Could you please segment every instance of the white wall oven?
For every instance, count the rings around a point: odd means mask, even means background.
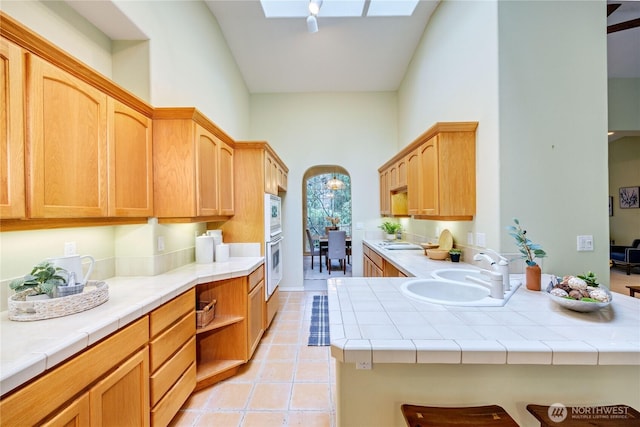
[[[281,197],[269,194],[265,194],[265,266],[266,274],[265,299],[267,302],[282,279],[282,239],[283,241],[282,226]]]

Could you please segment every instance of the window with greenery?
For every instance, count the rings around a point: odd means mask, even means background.
[[[313,235],[325,235],[325,227],[330,227],[335,225],[338,229],[347,231],[347,235],[351,235],[351,191],[350,176],[343,174],[338,173],[334,174],[322,174],[311,177],[307,181],[307,210],[306,227],[310,230]],[[329,188],[329,183],[334,177],[342,183],[341,187],[337,189]]]

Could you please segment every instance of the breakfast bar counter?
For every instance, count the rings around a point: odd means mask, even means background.
[[[500,404],[521,426],[536,426],[540,424],[525,410],[528,403],[578,405],[625,404],[640,409],[640,300],[615,293],[611,305],[598,311],[587,313],[574,312],[559,306],[542,292],[529,291],[521,285],[503,307],[446,306],[414,300],[401,293],[401,284],[414,278],[333,278],[328,281],[331,352],[337,363],[337,426],[407,426],[399,409],[402,404],[453,406]]]

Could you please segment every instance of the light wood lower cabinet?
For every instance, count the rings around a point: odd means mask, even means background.
[[[150,422],[149,411],[149,398],[148,349],[145,347],[122,364],[112,373],[107,376],[90,389],[89,393],[90,409],[90,426],[114,426],[149,426]]]
[[[90,425],[90,401],[89,394],[85,393],[70,404],[50,420],[42,424],[42,427],[80,427]]]
[[[151,312],[150,316],[150,338],[149,347],[151,426],[167,426],[194,389],[196,384],[195,371],[196,352],[195,347],[195,291],[191,289]]]
[[[139,414],[127,414],[128,419],[135,419],[136,423],[130,425],[149,425],[148,380],[149,376],[147,348],[149,329],[148,315],[144,317],[110,336],[69,360],[47,372],[25,386],[0,400],[0,412],[3,425],[12,426],[34,425],[49,421],[60,426],[64,420],[84,419],[84,403],[76,401],[77,397],[85,394],[94,399],[106,399],[99,404],[121,411],[130,411],[141,410]],[[111,425],[103,421],[98,424],[91,424],[102,417],[91,412],[96,406],[90,402],[90,425]],[[146,396],[145,403],[141,402],[141,394]],[[123,366],[128,366],[122,371],[117,370]]]
[[[383,277],[383,261],[382,257],[373,251],[366,245],[363,244],[363,269],[364,277]]]
[[[265,331],[264,313],[266,309],[265,296],[264,265],[262,265],[252,273],[249,277],[248,289],[249,287],[247,316],[248,338],[248,359],[250,359],[255,351]]]

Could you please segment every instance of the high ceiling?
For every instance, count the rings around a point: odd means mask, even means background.
[[[421,0],[411,17],[323,17],[322,9],[339,0],[324,0],[318,19],[319,32],[308,33],[305,18],[265,18],[259,0],[204,0],[216,18],[251,93],[280,92],[377,91],[395,91],[399,85],[431,15],[440,0]],[[145,38],[111,0],[80,1],[67,0],[67,3],[114,40]],[[640,27],[608,34],[608,77],[640,77]],[[611,1],[607,3],[622,3],[620,7],[607,18],[608,25],[640,17],[640,1]],[[291,0],[297,2],[308,0]]]

